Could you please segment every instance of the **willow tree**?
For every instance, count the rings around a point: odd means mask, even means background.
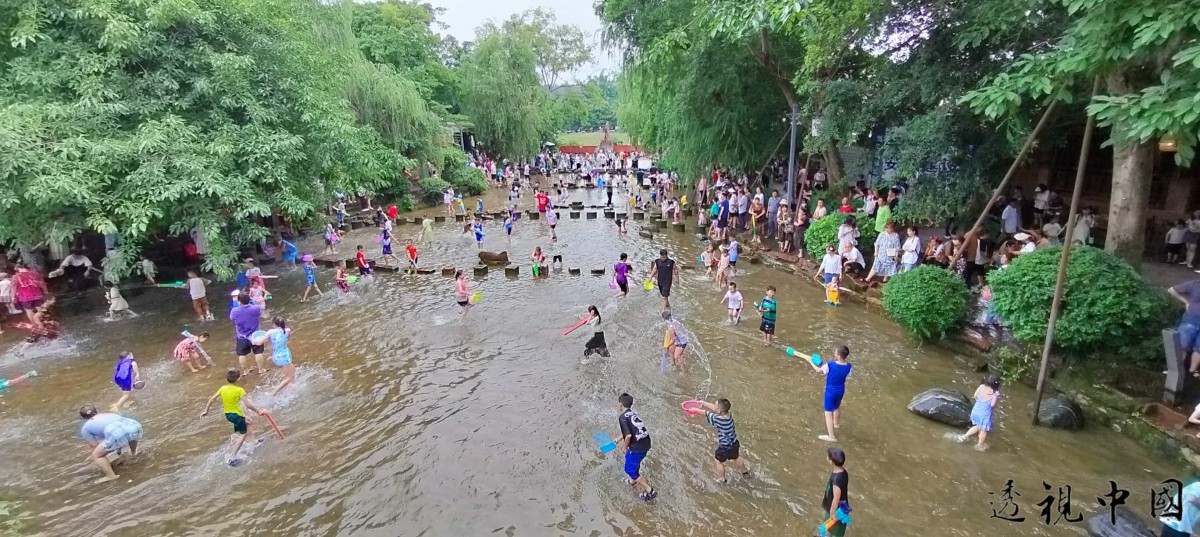
[[[1070,13],[1070,21],[1053,46],[1042,52],[1021,57],[1007,72],[999,75],[966,99],[979,113],[992,118],[1009,117],[1026,102],[1048,98],[1077,101],[1090,93],[1093,79],[1100,77],[1104,93],[1090,101],[1086,110],[1110,131],[1107,143],[1113,149],[1112,184],[1105,249],[1138,266],[1144,252],[1145,231],[1155,144],[1162,137],[1173,138],[1178,148],[1174,158],[1182,165],[1193,159],[1200,126],[1200,0],[1054,0]],[[1007,19],[1008,24],[1021,24],[1016,15]]]
[[[0,45],[0,197],[0,242],[22,245],[69,238],[86,229],[119,236],[120,246],[108,268],[115,276],[127,271],[142,245],[153,235],[203,229],[209,242],[205,268],[226,276],[239,248],[269,233],[256,221],[277,212],[298,222],[314,216],[326,203],[329,190],[374,189],[396,179],[405,160],[372,128],[360,125],[343,97],[344,65],[322,45],[315,30],[322,13],[316,4],[305,0],[215,0],[164,4],[134,0],[67,0],[37,3],[1,0],[0,27],[11,38]]]
[[[473,49],[465,58],[461,66],[462,84],[462,110],[471,120],[475,132],[486,150],[511,158],[533,156],[539,151],[542,141],[553,134],[549,120],[548,93],[542,86],[536,68],[536,55],[531,44],[519,39],[519,35],[498,31],[493,27],[485,27],[480,30]]]

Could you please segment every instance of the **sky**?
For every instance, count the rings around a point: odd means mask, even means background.
[[[613,72],[619,67],[619,59],[601,48],[601,20],[596,16],[592,0],[557,0],[552,2],[544,0],[425,0],[432,5],[446,10],[439,19],[449,27],[442,32],[451,35],[460,41],[474,41],[476,28],[489,20],[500,22],[515,14],[539,7],[546,7],[552,10],[560,23],[576,25],[582,29],[593,47],[594,64],[580,69],[577,75],[583,78],[605,70]]]

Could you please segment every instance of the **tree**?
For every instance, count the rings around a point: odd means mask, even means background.
[[[70,238],[85,229],[119,236],[119,245],[106,268],[114,277],[127,273],[144,243],[158,233],[182,233],[197,227],[205,231],[209,247],[205,268],[226,277],[239,248],[269,234],[258,221],[275,213],[299,223],[316,216],[333,190],[374,189],[400,179],[400,169],[411,163],[371,125],[361,125],[344,97],[347,59],[317,36],[327,10],[305,0],[222,0],[164,5],[133,0],[69,0],[35,3],[1,0],[0,26],[10,39],[0,47],[0,163],[0,242],[19,245]]]
[[[493,24],[485,25],[483,31],[488,32],[499,31],[525,42],[531,47],[535,57],[536,69],[541,83],[547,90],[554,92],[562,87],[561,78],[565,75],[592,61],[591,51],[584,37],[583,31],[576,25],[560,24],[552,11],[544,7],[539,7],[517,15],[513,15],[498,28]]]
[[[444,25],[436,19],[444,9],[412,1],[388,0],[381,2],[347,4],[353,10],[352,33],[365,57],[372,62],[388,66],[403,77],[414,82],[423,98],[440,104],[451,111],[456,111],[459,88],[458,74],[450,64],[458,59],[459,46],[455,38],[439,36],[434,29],[444,29]],[[340,4],[332,9],[344,9]]]
[[[1071,18],[1054,45],[1043,51],[1021,57],[1010,68],[964,99],[978,112],[989,118],[1008,118],[1023,104],[1048,98],[1069,101],[1087,100],[1095,78],[1100,78],[1103,93],[1087,101],[1087,112],[1111,132],[1107,144],[1113,147],[1112,190],[1105,249],[1138,266],[1142,258],[1154,143],[1162,137],[1173,137],[1178,147],[1175,159],[1183,165],[1194,157],[1200,119],[1200,0],[1181,0],[1162,2],[1151,0],[1054,0],[1051,4],[1065,8]]]
[[[536,69],[536,56],[531,44],[522,40],[519,36],[485,27],[479,31],[479,36],[471,53],[464,59],[462,67],[462,111],[471,118],[476,134],[486,149],[509,158],[515,158],[535,155],[540,149],[542,140],[553,134],[548,115],[548,92],[541,86]]]

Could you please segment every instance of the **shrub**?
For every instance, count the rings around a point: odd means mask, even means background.
[[[815,260],[820,260],[824,254],[825,245],[836,243],[837,239],[837,232],[839,227],[848,215],[834,212],[811,224],[805,233],[804,238],[807,251]],[[858,240],[859,246],[865,255],[870,255],[871,248],[878,234],[874,228],[874,220],[868,217],[863,213],[854,213],[860,235]]]
[[[455,147],[445,147],[440,150],[440,169],[439,174],[441,178],[455,188],[456,192],[461,192],[467,195],[478,195],[486,191],[487,187],[486,177],[481,169],[467,166],[468,159],[466,154]]]
[[[922,339],[927,339],[944,337],[946,331],[958,325],[967,315],[970,293],[962,278],[956,274],[936,266],[922,265],[910,271],[897,274],[884,286],[882,301],[885,312],[912,336]]]
[[[444,191],[452,185],[435,176],[422,178],[420,182],[421,200],[426,203],[436,205],[441,203]]]
[[[1168,323],[1174,310],[1164,291],[1150,285],[1123,260],[1096,248],[1081,246],[1072,252],[1065,285],[1062,308],[1056,329],[1055,343],[1070,354],[1078,355],[1103,348],[1107,354],[1117,347],[1144,341]],[[1062,247],[1054,247],[1018,256],[1007,269],[989,274],[995,309],[1019,340],[1030,342],[1044,341]]]

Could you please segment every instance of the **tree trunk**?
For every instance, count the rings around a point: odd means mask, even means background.
[[[1145,232],[1154,150],[1153,142],[1141,143],[1118,143],[1113,146],[1112,184],[1107,234],[1105,240],[1105,250],[1124,259],[1135,267],[1140,266],[1145,246]]]
[[[839,150],[837,141],[830,140],[824,152],[827,178],[830,185],[841,180],[844,174],[844,163]]]
[[[1144,253],[1146,220],[1155,146],[1153,142],[1140,143],[1132,142],[1115,142],[1113,148],[1112,183],[1107,233],[1105,240],[1105,250],[1125,260],[1135,267],[1139,267]],[[1106,82],[1108,92],[1112,95],[1122,95],[1138,91],[1142,86],[1123,73],[1108,76]],[[1114,140],[1121,140],[1125,125],[1118,123],[1112,126]]]

